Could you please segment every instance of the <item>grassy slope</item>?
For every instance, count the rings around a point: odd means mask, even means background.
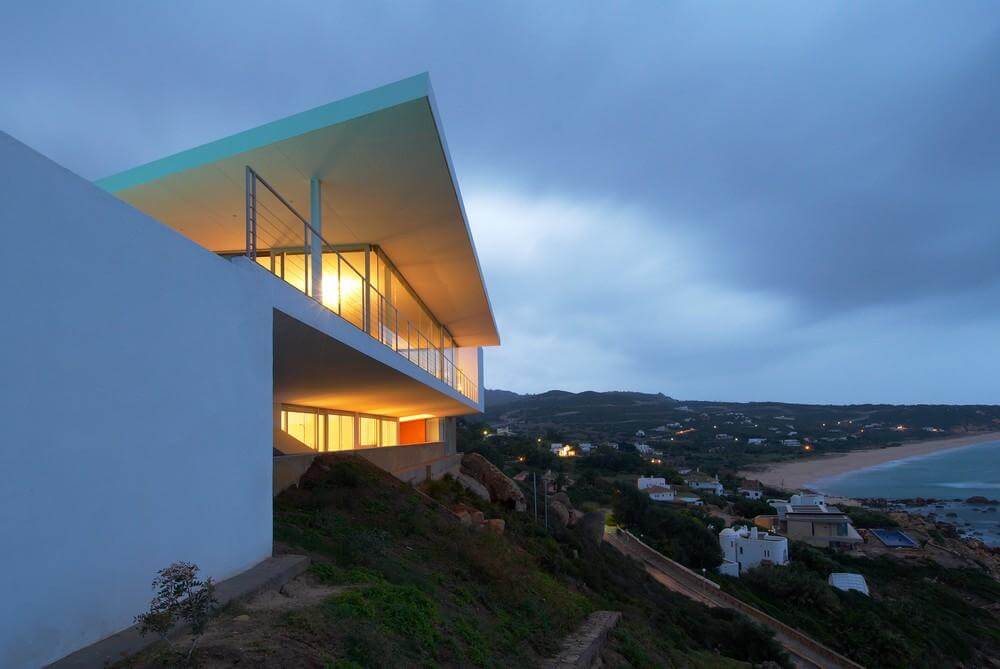
[[[377,586],[331,599],[320,606],[288,616],[291,633],[308,637],[310,646],[321,648],[331,664],[353,662],[365,666],[529,666],[556,652],[560,639],[574,629],[590,611],[602,609],[624,610],[626,618],[614,638],[611,657],[634,666],[736,666],[740,663],[715,655],[716,649],[759,659],[779,656],[773,643],[742,618],[706,609],[666,591],[610,548],[589,545],[569,532],[559,540],[541,530],[522,514],[507,514],[464,496],[460,489],[442,482],[429,490],[445,502],[462,501],[485,508],[488,516],[505,515],[509,528],[504,536],[463,527],[440,508],[379,471],[361,462],[332,460],[332,469],[310,489],[290,491],[276,501],[275,536],[292,550],[309,552],[330,581],[358,580],[374,582]]]
[[[312,597],[299,599],[289,607],[265,610],[237,605],[228,607],[215,618],[193,656],[193,667],[309,667],[347,669],[357,667],[529,667],[556,653],[560,641],[594,609],[620,610],[625,614],[604,656],[608,667],[737,667],[767,659],[784,662],[783,654],[767,633],[737,614],[703,607],[666,590],[607,545],[594,546],[568,530],[557,536],[547,533],[524,514],[509,513],[469,498],[453,481],[434,483],[427,491],[445,503],[460,501],[483,508],[489,517],[504,516],[508,526],[504,536],[463,526],[438,504],[363,461],[339,456],[322,456],[327,471],[311,470],[301,489],[288,490],[275,500],[274,527],[277,550],[309,554],[314,560],[310,573],[296,584],[299,591],[311,588]],[[181,639],[173,650],[161,646],[122,664],[129,667],[180,666],[191,639]]]

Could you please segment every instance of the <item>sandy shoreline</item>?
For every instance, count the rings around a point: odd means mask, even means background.
[[[742,473],[745,477],[758,480],[766,485],[791,490],[807,488],[807,484],[826,478],[900,459],[926,455],[939,452],[992,441],[1000,440],[1000,431],[957,437],[915,442],[896,447],[865,450],[775,464],[760,471],[747,471]]]

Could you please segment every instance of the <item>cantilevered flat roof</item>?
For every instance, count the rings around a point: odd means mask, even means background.
[[[218,252],[241,250],[245,247],[245,167],[249,165],[308,217],[310,178],[322,180],[322,236],[332,244],[379,244],[430,310],[451,331],[460,346],[499,345],[499,335],[435,105],[428,75],[422,74],[248,130],[99,180],[96,184],[205,247]]]

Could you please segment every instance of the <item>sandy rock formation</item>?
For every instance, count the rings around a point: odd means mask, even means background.
[[[460,471],[454,475],[455,480],[467,490],[478,497],[487,501],[492,501],[489,490],[481,483],[471,476]]]
[[[475,480],[487,489],[493,502],[505,505],[517,511],[525,511],[527,507],[523,494],[517,484],[482,456],[477,453],[467,453],[462,457],[461,472]]]

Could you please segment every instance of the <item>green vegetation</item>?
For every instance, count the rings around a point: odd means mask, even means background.
[[[290,612],[283,618],[282,633],[294,641],[283,650],[285,663],[305,662],[304,657],[287,654],[301,648],[313,660],[319,648],[326,666],[530,666],[555,653],[561,640],[595,609],[623,610],[624,618],[611,641],[611,651],[636,667],[696,666],[741,666],[740,662],[787,661],[768,633],[739,615],[702,606],[668,591],[648,577],[641,568],[606,545],[594,545],[569,529],[549,534],[526,514],[510,513],[468,496],[460,486],[446,479],[425,488],[441,504],[463,503],[481,508],[491,517],[503,517],[508,525],[504,536],[459,525],[444,509],[360,460],[330,458],[331,467],[322,480],[282,494],[275,502],[275,539],[294,552],[309,552],[315,561],[311,571],[323,582],[348,588],[315,606]]]
[[[730,500],[733,515],[744,519],[751,520],[759,515],[774,515],[776,510],[766,502],[761,500],[753,500],[745,498],[741,496],[732,496],[728,498]]]
[[[858,528],[883,528],[898,527],[898,523],[886,514],[876,511],[863,508],[862,507],[838,505],[838,507],[849,516],[854,526]]]
[[[1000,627],[993,612],[1000,603],[1000,585],[987,574],[967,569],[947,569],[929,562],[907,563],[887,557],[871,559],[816,549],[800,543],[792,543],[792,564],[786,567],[764,567],[748,572],[742,579],[720,578],[724,589],[868,667],[922,667],[985,666],[987,658],[996,657],[1000,651]],[[852,572],[864,575],[872,592],[872,598],[855,592],[843,592],[826,585],[830,572]]]
[[[630,528],[661,553],[689,567],[697,569],[713,569],[722,563],[722,553],[718,539],[718,532],[726,525],[722,519],[712,517],[697,508],[674,507],[652,502],[649,496],[633,487],[622,487],[618,491],[614,501],[614,511],[616,520]]]

